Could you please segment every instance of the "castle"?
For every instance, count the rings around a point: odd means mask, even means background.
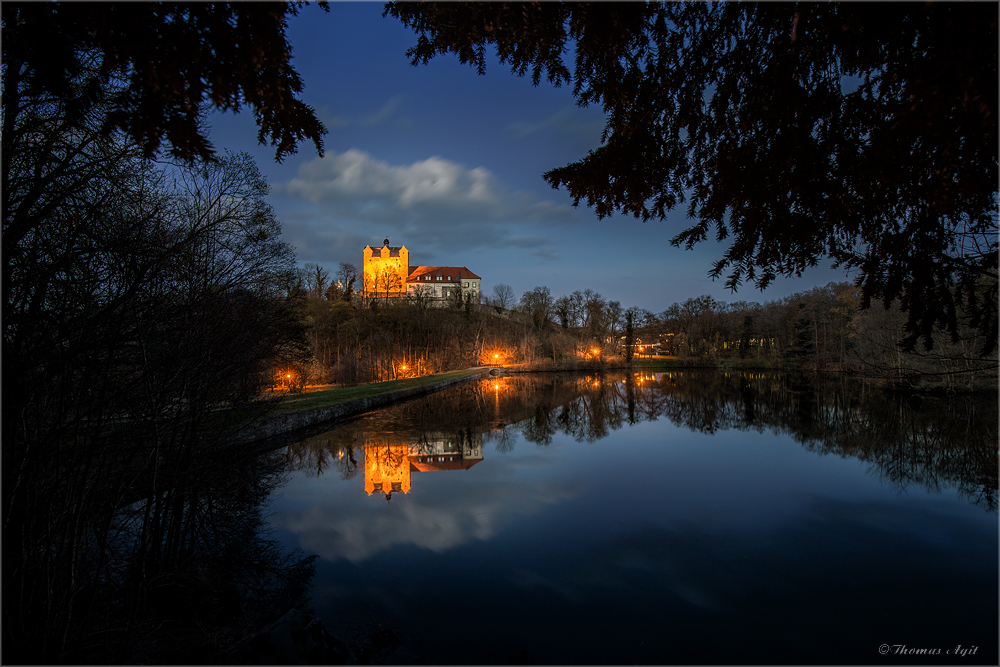
[[[372,298],[424,297],[432,303],[443,303],[460,298],[464,301],[480,302],[481,288],[481,278],[466,267],[432,266],[409,266],[409,251],[405,246],[391,247],[387,237],[381,249],[365,245],[363,265],[364,296]]]

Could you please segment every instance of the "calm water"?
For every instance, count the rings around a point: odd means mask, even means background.
[[[917,399],[839,383],[812,384],[777,375],[683,373],[625,376],[517,376],[477,382],[371,414],[289,448],[292,472],[271,503],[271,524],[279,541],[319,557],[311,598],[317,613],[345,641],[366,641],[376,661],[396,663],[698,663],[997,664],[998,629],[997,398]]]

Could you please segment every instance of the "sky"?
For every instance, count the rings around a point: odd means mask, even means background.
[[[287,36],[292,48],[292,63],[305,84],[301,99],[314,108],[328,130],[322,159],[311,143],[300,143],[298,152],[277,165],[272,147],[258,145],[252,113],[214,113],[210,119],[212,141],[217,150],[244,151],[253,156],[272,187],[269,200],[283,226],[284,239],[295,248],[299,264],[318,263],[334,275],[342,261],[361,268],[364,245],[381,246],[387,236],[392,246],[407,246],[411,265],[465,266],[481,277],[484,296],[501,282],[511,286],[517,297],[537,286],[547,286],[554,298],[588,288],[627,308],[634,306],[658,313],[689,298],[707,294],[720,301],[768,301],[849,277],[826,260],[797,279],[780,279],[763,292],[747,284],[734,294],[707,274],[726,246],[710,240],[688,251],[670,246],[670,239],[691,224],[683,210],[675,210],[666,220],[645,222],[621,214],[601,220],[583,204],[575,208],[566,189],[554,190],[542,179],[543,172],[576,161],[599,146],[606,115],[600,108],[577,106],[569,87],[533,86],[529,78],[518,78],[491,57],[484,77],[452,55],[439,56],[426,65],[412,66],[405,54],[417,36],[395,19],[382,16],[382,2],[331,2],[329,14],[312,4],[290,19]]]

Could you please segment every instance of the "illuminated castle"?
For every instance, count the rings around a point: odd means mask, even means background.
[[[464,302],[467,298],[479,304],[481,292],[481,278],[466,267],[432,266],[409,266],[409,251],[405,246],[391,247],[387,237],[381,248],[365,247],[363,265],[364,288],[363,295],[369,298],[396,298],[406,296],[413,298],[422,297],[432,302],[445,303],[460,296]]]
[[[454,437],[439,433],[422,439],[419,444],[408,443],[405,437],[399,438],[386,434],[365,437],[364,454],[365,492],[369,495],[375,492],[383,492],[388,500],[393,492],[408,493],[411,487],[411,473],[456,470],[468,470],[483,459],[483,445],[482,434],[467,434],[463,437]]]

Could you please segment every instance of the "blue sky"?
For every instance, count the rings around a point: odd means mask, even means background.
[[[251,153],[272,186],[270,201],[283,225],[285,239],[295,247],[300,265],[318,262],[334,274],[342,261],[361,267],[364,245],[381,245],[384,238],[410,249],[411,264],[466,266],[483,278],[483,290],[488,296],[496,283],[508,283],[517,295],[544,284],[555,297],[588,288],[622,304],[660,312],[673,303],[706,293],[722,301],[775,299],[847,276],[824,262],[799,279],[778,281],[763,293],[749,285],[734,294],[706,275],[725,247],[710,241],[691,251],[671,247],[668,241],[688,224],[682,209],[665,221],[644,223],[624,215],[601,220],[586,206],[574,207],[566,190],[553,190],[541,177],[545,171],[577,160],[599,145],[605,117],[601,108],[578,108],[569,89],[516,77],[493,60],[484,77],[452,56],[436,58],[427,65],[411,66],[404,52],[417,41],[415,34],[390,17],[382,18],[382,2],[332,2],[329,14],[311,5],[290,19],[288,32],[295,67],[304,81],[303,100],[315,109],[328,129],[323,159],[306,142],[280,165],[274,162],[273,149],[256,144],[256,130],[251,113],[212,115],[212,139],[216,148]]]

